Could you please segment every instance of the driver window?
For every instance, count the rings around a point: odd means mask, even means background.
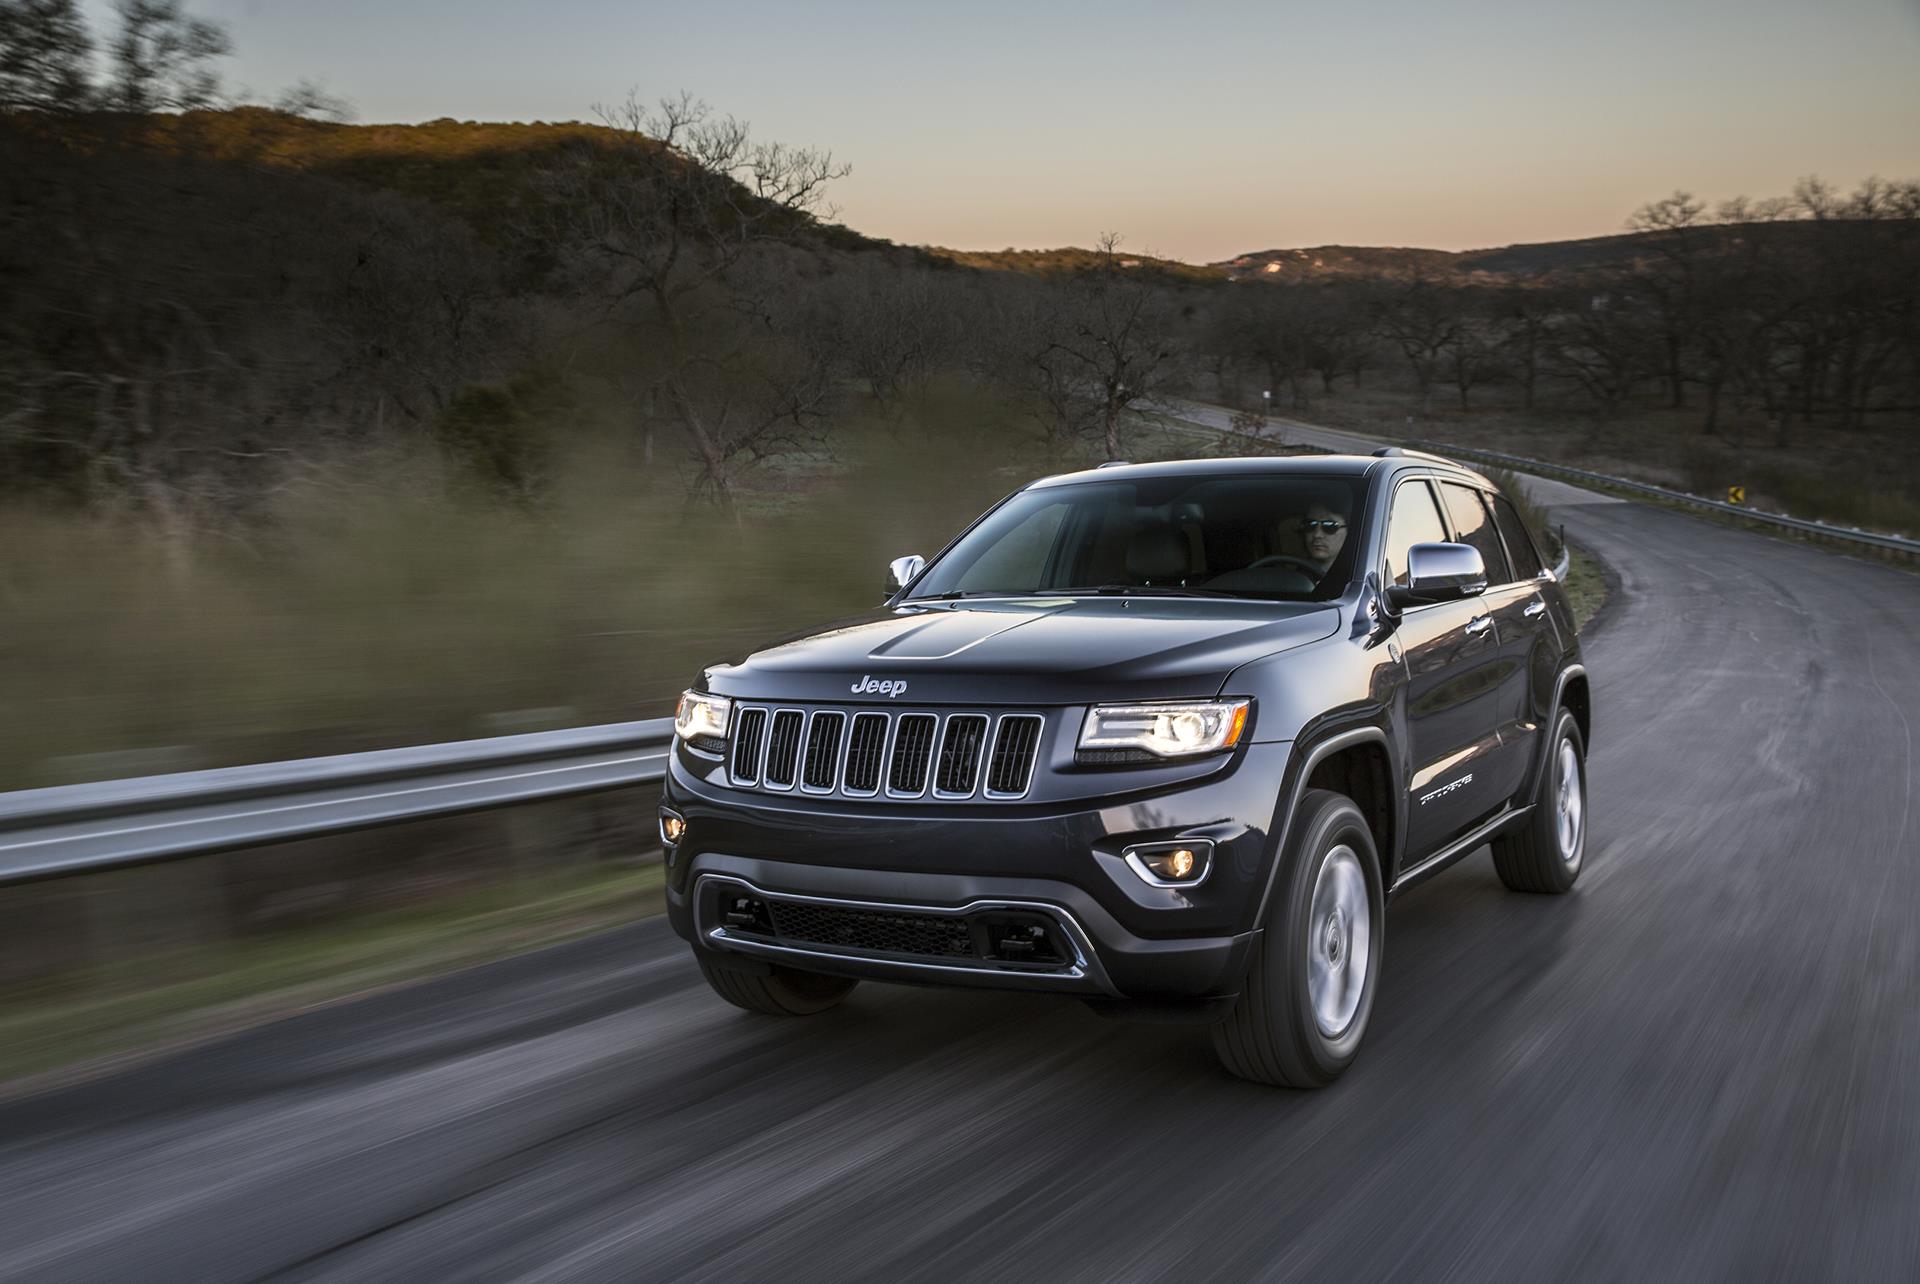
[[[1415,543],[1448,542],[1449,536],[1428,484],[1418,479],[1402,483],[1395,493],[1387,527],[1385,577],[1387,583],[1404,585],[1408,583],[1407,552]]]

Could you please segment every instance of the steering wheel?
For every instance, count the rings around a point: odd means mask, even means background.
[[[1253,569],[1279,565],[1289,565],[1309,575],[1317,582],[1324,574],[1323,569],[1307,559],[1290,555],[1275,554],[1260,558],[1244,569]]]

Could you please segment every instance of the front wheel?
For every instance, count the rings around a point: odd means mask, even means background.
[[[1304,793],[1291,828],[1293,833],[1262,936],[1240,995],[1228,1017],[1213,1029],[1213,1043],[1220,1061],[1234,1075],[1260,1083],[1303,1088],[1324,1086],[1338,1077],[1355,1058],[1369,1019],[1381,968],[1384,920],[1384,897],[1378,853],[1364,817],[1350,798],[1317,788]]]
[[[1561,894],[1571,890],[1582,868],[1586,835],[1586,785],[1583,738],[1573,713],[1563,709],[1556,716],[1547,764],[1536,793],[1534,809],[1520,829],[1495,839],[1491,845],[1493,864],[1503,883],[1511,890],[1534,893]]]

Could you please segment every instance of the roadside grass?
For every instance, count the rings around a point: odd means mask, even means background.
[[[67,1072],[191,1043],[312,1007],[565,941],[662,911],[663,868],[657,861],[598,867],[497,884],[414,905],[307,927],[278,930],[216,944],[189,946],[60,975],[0,992],[0,1082],[9,1092],[30,1089],[57,1069]]]
[[[1608,596],[1608,588],[1599,561],[1576,544],[1569,543],[1569,572],[1563,586],[1572,606],[1578,628],[1584,629],[1605,604]]]
[[[795,630],[846,616],[878,602],[887,560],[904,552],[932,553],[986,506],[1029,478],[1086,461],[1051,459],[1000,405],[945,392],[888,419],[871,415],[838,434],[833,455],[788,459],[756,476],[732,513],[687,501],[678,454],[664,447],[651,465],[631,437],[577,431],[536,502],[518,506],[472,492],[426,451],[342,458],[291,489],[253,526],[174,537],[118,516],[12,503],[0,516],[0,790],[370,749],[565,725],[661,716],[704,665]]]

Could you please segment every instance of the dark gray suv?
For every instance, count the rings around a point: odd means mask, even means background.
[[[661,815],[671,918],[719,995],[756,1013],[799,1015],[836,1005],[860,979],[1079,994],[1104,1013],[1207,1022],[1224,1065],[1248,1079],[1303,1087],[1329,1083],[1353,1060],[1367,1026],[1381,974],[1388,899],[1487,843],[1509,888],[1557,894],[1573,886],[1584,858],[1589,691],[1567,598],[1514,507],[1482,476],[1444,459],[1391,450],[1378,456],[1200,460],[1110,467],[1040,480],[1006,498],[931,560],[899,558],[878,610],[709,668],[682,700]]]

